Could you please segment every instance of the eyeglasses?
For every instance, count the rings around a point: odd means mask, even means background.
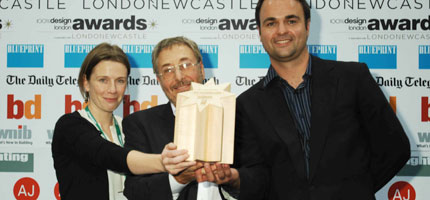
[[[196,71],[196,67],[200,66],[200,65],[199,61],[198,63],[185,63],[179,64],[175,66],[167,66],[160,70],[162,71],[156,74],[167,80],[174,79],[176,75],[176,70],[179,69],[181,73],[185,74],[189,74]]]

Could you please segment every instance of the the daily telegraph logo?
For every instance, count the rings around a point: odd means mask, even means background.
[[[310,54],[321,58],[324,59],[333,60],[337,60],[337,45],[308,45],[308,50]]]
[[[200,51],[203,58],[204,67],[207,68],[218,68],[218,52],[219,46],[217,45],[199,45],[198,47]]]
[[[52,24],[54,30],[123,30],[127,31],[134,30],[140,30],[138,31],[146,30],[148,27],[146,19],[136,17],[135,15],[131,15],[130,17],[126,18],[113,19],[111,18],[73,18],[75,19],[60,17],[62,18],[42,18],[36,19],[36,23],[43,24]]]
[[[0,152],[0,172],[33,172],[34,170],[34,154],[32,153],[22,153],[4,152]]]
[[[122,49],[129,59],[131,67],[134,68],[152,68],[152,50],[154,49],[155,45],[122,45]]]
[[[269,57],[267,53],[262,45],[240,45],[239,48],[239,58],[240,68],[268,68],[270,65],[270,61]]]
[[[44,45],[40,44],[8,44],[7,47],[7,67],[10,68],[43,68],[44,64]]]
[[[382,87],[391,87],[399,89],[401,89],[405,87],[410,88],[423,88],[430,89],[430,78],[418,77],[407,76],[403,78],[395,77],[394,77],[375,76],[375,79],[378,85]]]
[[[410,159],[409,160],[403,168],[398,172],[397,176],[426,176],[426,177],[430,176],[430,157],[425,155],[411,155]],[[420,153],[426,152],[424,151],[422,152],[417,152]]]
[[[64,47],[64,67],[67,68],[80,68],[82,63],[84,60],[86,56],[96,45],[92,44],[65,44]]]
[[[264,78],[264,76],[260,76],[252,78],[253,77],[243,76],[236,76],[235,84],[238,86],[251,86],[255,84],[263,78]]]
[[[19,125],[15,128],[0,128],[0,145],[32,145],[32,130],[26,125]]]
[[[6,83],[9,85],[16,85],[20,86],[25,85],[30,85],[45,86],[52,87],[56,85],[62,86],[63,85],[72,85],[76,86],[77,84],[77,78],[71,76],[59,75],[58,75],[54,77],[43,75],[39,76],[33,75],[22,76],[18,75],[7,75],[6,78]],[[8,106],[11,105],[19,104],[21,103],[10,103],[9,105],[9,102],[13,102],[13,95],[8,95]],[[36,98],[40,98],[40,94]],[[19,105],[17,106],[20,107]]]
[[[358,57],[359,62],[363,62],[367,64],[370,69],[397,69],[397,46],[395,45],[359,45],[358,48]]]
[[[419,69],[430,69],[430,45],[420,45],[418,46],[419,64]]]

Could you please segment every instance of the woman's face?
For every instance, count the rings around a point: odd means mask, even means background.
[[[90,106],[92,112],[113,112],[118,106],[121,102],[123,98],[127,85],[127,69],[125,65],[119,62],[106,60],[100,62],[94,67],[89,80],[88,81],[86,77],[84,80],[84,86],[86,91],[89,92],[88,106]]]

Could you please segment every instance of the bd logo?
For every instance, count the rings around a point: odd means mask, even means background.
[[[61,200],[59,189],[59,184],[58,181],[54,187],[54,193],[55,197],[57,200]]]
[[[20,179],[15,183],[13,190],[14,195],[17,200],[35,200],[38,198],[40,191],[40,189],[38,183],[33,179],[29,177],[25,177]]]
[[[412,185],[411,186],[408,182],[402,181],[400,181],[395,183],[389,188],[388,195],[388,199],[391,200],[415,200],[416,198],[416,194],[415,190]]]
[[[13,94],[9,94],[8,96],[7,94],[7,119],[20,119],[24,117],[28,119],[41,119],[41,95],[39,94],[34,95],[34,100],[29,100],[24,102],[21,100],[15,100]]]

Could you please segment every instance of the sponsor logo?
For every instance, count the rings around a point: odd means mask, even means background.
[[[245,76],[236,76],[235,84],[238,86],[251,86],[255,84],[263,78],[265,77],[263,76],[261,76],[256,78],[252,78]]]
[[[199,47],[201,54],[203,58],[203,63],[205,68],[218,68],[218,45],[201,45],[197,46]]]
[[[59,0],[57,1],[52,1],[48,0],[42,1],[32,1],[20,0],[16,0],[14,1],[0,1],[0,9],[4,10],[8,9],[13,10],[29,10],[33,9],[40,10],[46,9],[47,10],[53,10],[55,9],[62,10],[66,9],[65,5],[67,4]]]
[[[61,198],[59,190],[59,183],[57,182],[54,187],[54,195],[56,199],[57,200],[61,200]]]
[[[421,29],[422,30],[430,30],[430,16],[429,14],[428,18],[420,19],[408,19],[404,18],[400,19],[369,19],[368,22],[368,29],[369,31],[382,30],[387,30],[391,31],[395,30],[404,31]]]
[[[395,45],[359,45],[358,48],[359,58],[359,62],[365,62],[371,70],[372,69],[396,69],[397,67],[397,46]]]
[[[136,100],[130,100],[130,95],[124,95],[123,106],[123,117],[129,116],[130,112],[136,112],[137,111],[146,109],[150,107],[154,107],[158,105],[158,96],[156,95],[151,95],[151,100],[145,101],[144,101],[141,103],[140,103]],[[133,110],[131,111],[131,107],[133,107]]]
[[[74,78],[70,76],[57,75],[56,77],[52,77],[41,75],[43,76],[29,75],[25,77],[21,77],[16,75],[7,75],[6,79],[6,83],[9,85],[45,85],[49,87],[53,87],[55,84],[60,85],[76,85],[77,81],[77,78]]]
[[[360,31],[363,30],[367,30],[367,25],[366,27],[367,21],[367,19],[359,18],[358,17],[354,18],[348,18],[350,17],[343,19],[340,18],[330,19],[330,23],[333,24],[342,24],[346,25],[346,29],[349,30],[356,30]]]
[[[240,45],[239,48],[239,58],[240,68],[268,68],[270,65],[270,61],[269,57],[267,53],[262,45]]]
[[[207,18],[182,19],[182,24],[195,24],[197,25],[199,30],[204,31],[212,31],[216,30],[223,31],[231,31],[242,30],[240,31],[249,30],[257,30],[257,25],[256,20],[252,18],[250,19],[230,19],[224,18],[220,19],[212,18],[209,17]]]
[[[408,10],[415,9],[419,10],[424,8],[423,2],[410,0],[400,1],[393,1],[375,0],[353,1],[348,1],[326,0],[309,0],[310,8],[320,10],[320,9],[339,10],[349,10],[353,11],[358,10],[381,10],[385,9],[394,10],[400,10],[404,9]]]
[[[0,152],[0,172],[33,172],[34,170],[34,157],[33,153],[14,153]]]
[[[128,78],[128,84],[131,85],[159,85],[159,83],[157,79],[147,75],[143,76],[142,76],[135,78],[130,75]]]
[[[40,44],[8,44],[7,47],[7,67],[10,68],[43,68],[44,62],[44,45]]]
[[[388,199],[391,200],[415,200],[416,198],[416,194],[415,190],[413,186],[407,182],[403,181],[398,181],[400,182],[397,182],[392,185],[391,186],[388,191]]]
[[[397,101],[396,102],[397,98],[396,96],[389,96],[389,103],[394,112],[395,113],[396,113]]]
[[[20,119],[24,117],[28,119],[41,119],[41,95],[37,93],[34,97],[34,100],[29,100],[24,103],[23,101],[19,100],[14,100],[14,95],[12,94],[8,94],[7,97],[7,119]]]
[[[47,131],[46,129],[47,135],[47,141],[45,143],[50,145],[52,142],[53,135],[54,131],[53,129],[48,129]]]
[[[90,44],[67,44],[65,45],[64,46],[64,67],[67,68],[79,68],[83,62],[86,56],[96,45]]]
[[[119,0],[115,1],[107,0],[100,0],[96,1],[92,0],[83,0],[82,9],[94,9],[98,10],[102,9],[109,10],[117,9],[128,10],[133,9],[140,10],[144,9],[153,10],[174,10],[172,9],[181,10],[210,10],[239,9],[243,10],[248,9],[255,9],[257,2],[254,0],[251,1],[247,0],[223,1],[217,0],[194,1],[184,0],[163,1],[145,0]]]
[[[142,18],[138,18],[134,15],[132,15],[128,18],[113,19],[109,18],[100,19],[82,18],[73,18],[75,19],[61,17],[60,19],[55,17],[51,18],[40,18],[36,19],[36,23],[41,24],[52,24],[54,30],[115,30],[124,30],[128,31],[133,30],[138,30],[140,31],[148,29],[147,20]],[[155,28],[156,22],[154,21],[150,23],[151,28]]]
[[[308,50],[311,55],[317,56],[323,59],[333,60],[337,60],[337,45],[308,45]]]
[[[18,125],[17,129],[0,129],[0,144],[11,145],[23,145],[21,144],[28,145],[26,144],[32,145],[32,140],[31,142],[32,134],[32,130],[28,129],[26,125]]]
[[[430,80],[427,80],[421,77],[409,77],[409,76],[402,78],[394,77],[390,77],[376,76],[375,79],[378,85],[380,86],[389,87],[393,87],[399,89],[403,88],[404,86],[409,87],[414,87],[425,88],[430,89]]]
[[[419,69],[430,69],[430,45],[419,45],[418,49],[419,55]]]
[[[430,176],[430,159],[428,156],[418,155],[411,155],[410,159],[409,160],[403,168],[398,172],[397,176],[426,176],[426,177]]]
[[[14,195],[17,200],[37,200],[38,197],[40,193],[40,188],[38,182],[33,179],[29,177],[25,177],[20,179],[15,183],[13,190]]]
[[[152,68],[152,52],[155,46],[156,45],[124,45],[123,44],[122,49],[126,54],[129,59],[130,64],[132,68]]]
[[[78,100],[72,100],[72,95],[65,95],[65,112],[66,114],[69,113],[79,110],[86,107],[87,105],[87,103],[86,102],[82,102]],[[74,108],[73,110],[71,109]]]
[[[422,97],[422,101],[421,105],[422,109],[421,116],[421,121],[424,122],[430,122],[430,118],[429,114],[430,106],[429,97]]]

